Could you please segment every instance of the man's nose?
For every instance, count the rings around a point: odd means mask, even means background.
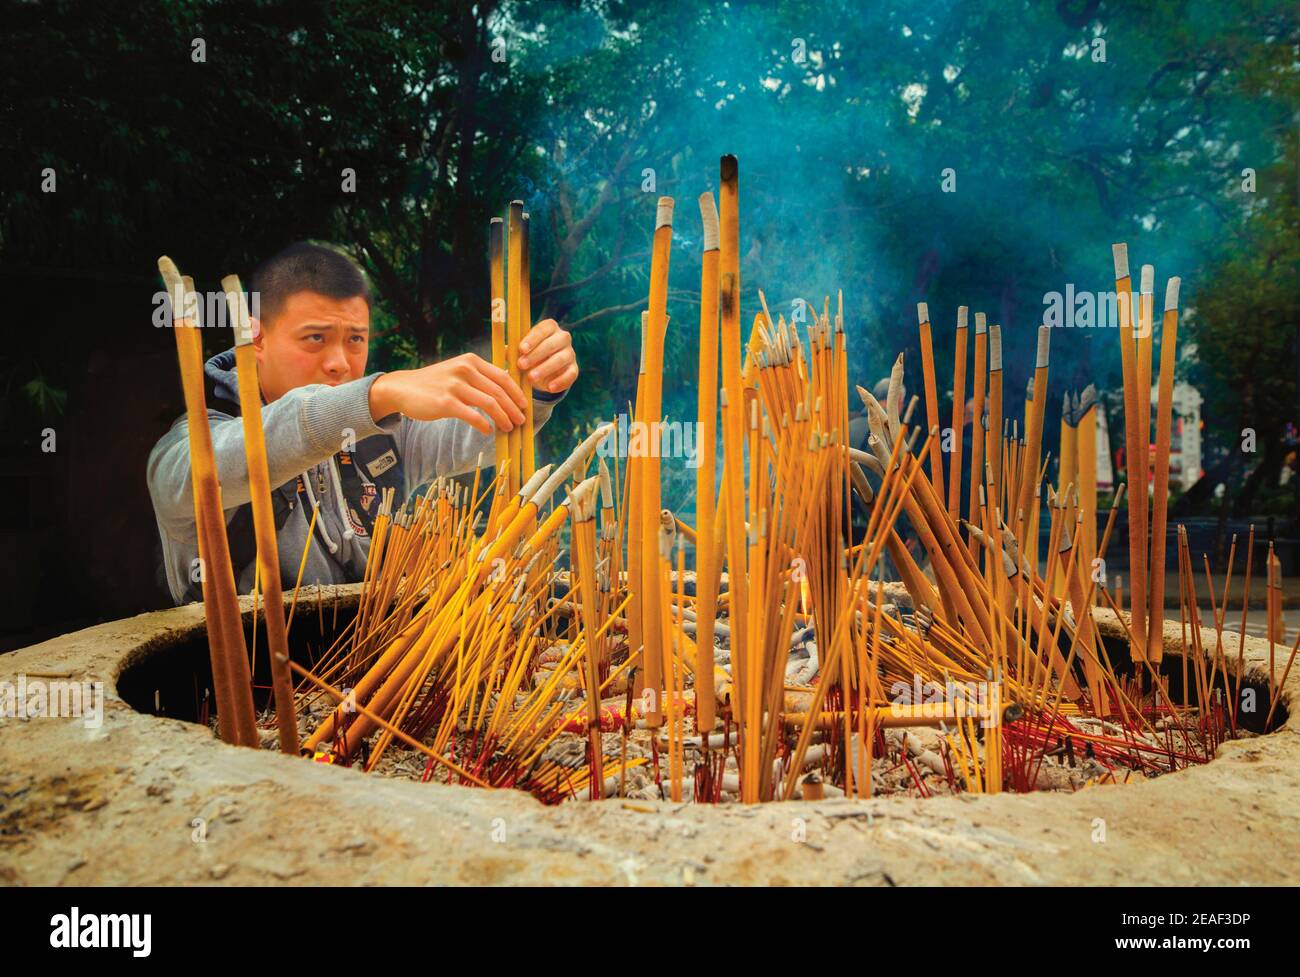
[[[346,356],[342,348],[338,346],[331,346],[328,352],[323,365],[325,372],[333,378],[341,378],[348,374],[350,366]]]

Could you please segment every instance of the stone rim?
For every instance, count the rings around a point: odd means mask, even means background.
[[[1297,883],[1300,842],[1288,827],[1300,798],[1300,743],[1294,714],[1275,734],[1225,743],[1212,763],[1136,785],[1096,787],[1073,793],[778,803],[751,807],[612,801],[547,808],[525,794],[388,780],[221,744],[196,724],[137,712],[116,691],[122,672],[204,631],[202,607],[190,605],[103,624],[0,656],[0,682],[20,674],[71,672],[71,679],[104,682],[104,724],[91,731],[75,720],[0,720],[0,883],[35,884],[643,884],[1124,884]],[[1245,638],[1246,666],[1267,668],[1268,641]],[[354,602],[359,584],[323,590]],[[1177,653],[1179,624],[1166,625],[1166,647]],[[1099,818],[1111,836],[1105,844],[1089,840]],[[1297,672],[1281,693],[1289,705],[1300,685]],[[1120,632],[1111,614],[1097,615],[1103,631]],[[193,841],[195,818],[203,823],[206,841]],[[1225,642],[1229,664],[1236,663],[1236,640]]]

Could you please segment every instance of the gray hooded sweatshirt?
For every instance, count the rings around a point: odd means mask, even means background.
[[[293,588],[307,537],[314,505],[319,505],[313,541],[302,577],[303,585],[361,581],[370,544],[368,528],[379,505],[375,479],[385,477],[395,485],[395,507],[428,480],[473,471],[481,454],[488,465],[494,457],[494,439],[457,420],[417,421],[397,413],[374,422],[369,409],[369,387],[381,373],[335,386],[316,384],[296,388],[261,409],[275,511],[282,587]],[[178,605],[199,598],[198,551],[186,415],[182,415],[152,449],[147,466],[148,484],[162,543],[165,574],[173,601]],[[247,518],[250,496],[233,347],[205,362],[209,399],[208,418],[229,533],[238,517]],[[238,592],[252,592],[256,557],[242,559],[232,552]],[[534,425],[541,427],[562,395],[534,392]]]

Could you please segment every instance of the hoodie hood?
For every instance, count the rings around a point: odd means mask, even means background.
[[[204,369],[205,379],[209,382],[212,396],[216,399],[227,401],[236,406],[235,415],[239,414],[240,397],[237,374],[235,348],[232,347],[209,358],[205,363]]]

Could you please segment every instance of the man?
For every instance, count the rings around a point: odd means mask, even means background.
[[[394,488],[396,504],[429,479],[473,470],[480,456],[491,461],[496,430],[509,431],[524,422],[525,395],[507,373],[471,353],[420,369],[366,375],[371,294],[365,274],[349,257],[331,247],[302,241],[286,249],[257,268],[250,286],[258,294],[260,318],[253,319],[262,407],[283,587],[293,587],[316,505],[319,510],[303,576],[304,584],[362,580],[374,520],[384,488]],[[208,414],[238,589],[247,594],[253,587],[256,558],[234,347],[206,361]],[[157,443],[148,460],[148,482],[163,548],[165,573],[173,601],[178,604],[202,599],[186,420],[183,415]],[[570,336],[550,319],[537,323],[521,346],[520,366],[533,384],[535,426],[540,427],[579,374]]]

